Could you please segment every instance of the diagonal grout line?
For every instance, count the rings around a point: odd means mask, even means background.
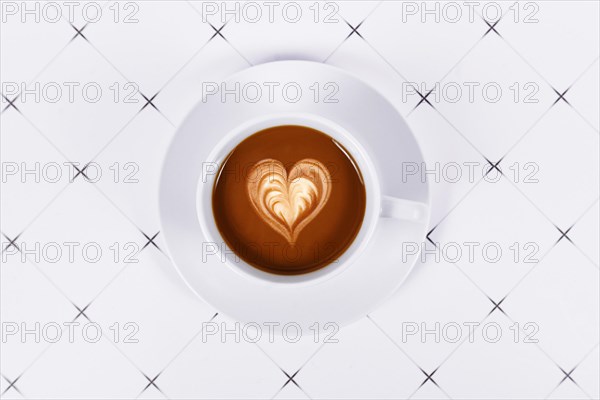
[[[408,79],[390,62],[386,58],[368,41],[361,36],[363,40],[380,58],[385,63],[404,81],[408,82]],[[334,50],[323,62],[326,62],[341,46],[349,37],[349,35]],[[384,1],[382,0],[377,5],[361,22],[362,25],[366,20]]]
[[[553,107],[555,105],[552,105],[541,114],[540,116],[525,132],[507,151],[504,155],[503,158],[507,156],[537,125],[544,117]],[[571,87],[577,83],[585,74],[598,60],[597,57],[591,64],[587,66],[584,70],[573,82],[570,86]],[[589,125],[594,131],[598,132],[598,130],[574,107],[569,107],[583,119],[585,123]],[[537,71],[535,72],[539,75]]]
[[[588,126],[598,134],[600,134],[600,130],[593,125],[581,112],[574,107],[570,107]]]
[[[107,335],[102,329],[101,331],[101,337],[109,343],[128,361],[135,369],[143,375],[146,376],[142,370],[116,343],[110,338]],[[163,390],[156,388],[167,398],[169,397],[162,391]],[[86,317],[91,323],[95,322],[86,316]],[[52,343],[47,347],[49,348],[54,343]],[[90,302],[86,308],[91,304]]]
[[[323,342],[304,362],[296,371],[291,378],[287,376],[292,380],[305,366],[308,362],[318,354],[327,343]],[[277,366],[283,373],[287,375],[287,373],[268,353],[257,343],[255,343],[259,350]],[[309,399],[313,399],[303,388],[296,384],[296,385]],[[284,384],[271,398],[272,400],[278,395],[285,386]]]
[[[533,271],[535,269],[539,266],[546,257],[547,255],[551,253],[554,248],[553,246],[552,248],[548,249],[545,253],[541,255],[539,260],[533,264],[529,270],[523,275],[507,293],[505,296],[506,297],[512,293]]]
[[[115,348],[133,367],[139,372],[143,375],[146,376],[143,371],[121,348],[110,338],[107,335],[102,329],[101,332],[102,338],[103,338]],[[169,397],[160,389],[156,386],[156,387],[159,391],[161,393],[168,399]],[[91,320],[90,320],[90,322],[95,322]]]
[[[525,198],[539,213],[541,215],[549,222],[553,225],[555,224],[552,221],[541,208],[532,201],[511,179],[507,178],[505,179]]]
[[[471,193],[484,179],[483,175],[478,181],[474,183],[455,205],[453,205],[451,209],[439,220],[431,230],[432,231],[436,229],[457,207],[468,197]]]
[[[143,232],[137,225],[123,210],[98,187],[98,185],[91,185],[114,207],[114,208],[132,224],[135,228],[141,232]],[[169,261],[171,261],[168,255],[166,254],[162,251],[159,252]]]
[[[378,2],[368,14],[364,17],[360,23],[362,25],[377,9],[383,4],[385,0],[379,0]]]
[[[125,74],[119,69],[91,42],[80,32],[87,26],[87,24],[79,30],[68,20],[67,21],[63,15],[62,19],[68,23],[71,27],[77,31],[77,33],[67,44],[69,44],[80,35],[82,36],[91,47],[99,55],[127,82],[134,82],[127,78]],[[171,126],[176,127],[167,116],[163,114],[160,110],[156,109],[159,113]],[[136,83],[136,89],[138,94],[143,95],[139,89],[138,85]],[[101,7],[101,11],[110,3],[106,2]]]
[[[397,348],[404,354],[404,356],[408,358],[416,367],[420,369],[420,367],[416,361],[401,347],[398,344],[386,331],[382,329],[380,325],[376,323],[370,315],[367,315],[366,318],[370,320],[372,324],[376,326]]]
[[[577,367],[583,363],[594,351],[596,348],[600,347],[600,342],[598,342],[580,359],[576,366]],[[589,397],[591,398],[593,397],[591,396]],[[589,396],[589,394],[587,395]],[[584,392],[585,394],[585,391]]]
[[[25,88],[25,89],[43,73],[64,51],[70,44],[73,40],[69,40],[44,66],[26,83]],[[61,14],[61,19],[66,20],[64,19],[64,15]]]
[[[466,336],[464,340],[463,340],[454,348],[451,351],[442,361],[438,367],[438,369],[450,359],[456,352],[459,348],[461,348],[464,343],[469,340],[469,335]],[[478,329],[484,321],[488,318],[490,314],[488,314],[479,321],[479,325],[475,327],[474,326],[474,331]]]
[[[502,38],[504,41],[514,53],[532,69],[549,87],[554,88],[550,82],[519,52],[518,52],[514,46],[503,37]],[[598,61],[599,57],[596,57],[576,78],[569,87],[570,88],[577,83],[594,64]],[[578,111],[575,107],[571,107],[580,118],[596,132],[599,133],[599,130]],[[515,147],[517,143],[521,141],[522,137],[511,148]]]
[[[22,234],[25,230],[26,230],[45,212],[62,194],[67,188],[71,186],[71,183],[69,182],[58,192],[57,192],[49,202],[21,229]]]
[[[155,382],[157,382],[156,381],[160,375],[160,374],[155,376],[154,378],[151,378],[141,371],[140,371],[144,377],[148,380],[149,383],[145,386],[135,398],[136,399],[137,399],[152,386],[159,392],[162,394],[165,399],[170,399]]]
[[[90,41],[86,39],[86,40],[91,47],[110,65],[117,73],[121,75],[121,77],[127,81],[131,81],[109,60],[109,59],[93,45]],[[65,19],[64,14],[61,19],[63,20],[76,30],[76,28],[70,23],[72,22],[67,19]],[[101,10],[103,10],[107,7],[109,3],[107,2],[101,6]],[[77,35],[67,44],[67,45],[73,41],[77,36]]]
[[[391,69],[401,78],[406,82],[409,82],[407,78],[389,61],[370,43],[366,40],[365,41],[365,42]]]
[[[103,153],[105,149],[109,147],[120,134],[134,121],[139,114],[140,113],[136,113],[108,140],[103,146],[89,161],[90,162],[91,162],[95,160]]]
[[[521,190],[516,183],[512,182],[508,177],[507,180],[526,200],[535,207],[538,212],[549,222],[553,225],[555,225],[551,219]],[[587,212],[591,208],[599,201],[598,197],[591,205],[587,207],[583,213],[577,219],[573,225],[579,221]],[[586,258],[598,269],[599,267],[595,262],[591,260],[591,258],[581,250],[578,246],[574,245],[575,248],[579,250],[582,255]]]
[[[93,185],[93,186],[110,204],[123,216],[138,230],[141,231],[141,230],[135,222],[125,213],[101,190],[97,185]]]
[[[203,327],[194,334],[191,338],[175,355],[161,370],[156,376],[153,381],[154,382],[159,376],[163,374],[166,369],[190,346],[200,334],[204,331],[204,327]],[[208,322],[212,321],[218,316],[218,312],[212,316]],[[139,398],[145,389],[140,392],[136,398]],[[127,358],[129,357],[123,352],[119,349],[120,352]],[[165,397],[170,398],[166,394],[161,391],[161,392]],[[143,374],[142,370],[138,368],[139,371]]]
[[[477,47],[482,41],[485,37],[485,35],[481,37],[461,56],[458,61],[451,66],[445,74],[434,83],[434,87],[441,84],[448,75],[450,75],[453,70]],[[508,9],[503,16],[501,16],[496,23],[499,22],[502,17],[508,13]],[[411,114],[416,108],[412,109],[407,116]],[[487,23],[484,18],[480,15],[481,18]]]
[[[568,379],[579,388],[582,393],[586,395],[588,399],[594,400],[595,398],[590,395],[582,386],[571,377],[571,375],[578,367],[587,357],[599,344],[597,343],[592,349],[588,351],[584,357],[567,373],[557,362],[550,358],[550,356],[546,354],[544,350],[539,347],[539,344],[537,347],[554,363],[556,367],[562,371],[565,376],[554,388],[545,398],[548,399],[562,384],[566,379]]]
[[[6,105],[0,112],[0,118],[10,107],[14,108],[17,112],[21,114],[21,112],[19,108],[14,104],[20,96],[20,94],[19,94],[11,100],[3,93],[1,93],[2,98],[6,104]]]
[[[141,250],[143,250],[151,244],[157,249],[161,251],[162,251],[158,245],[154,242],[154,239],[159,235],[160,231],[159,231],[156,233],[151,237],[144,232],[142,231],[140,231],[147,241],[143,246]]]
[[[129,79],[99,50],[92,42],[88,41],[86,42],[114,69],[128,82],[134,82]],[[156,110],[171,126],[175,127],[175,126],[171,120],[161,111],[157,109]],[[143,96],[142,92],[140,90],[138,85],[136,83],[136,87],[137,93]],[[140,113],[138,112],[134,117],[138,115]]]
[[[224,38],[219,29],[217,32],[233,49],[233,50],[237,52],[239,56],[247,62],[251,66],[255,65],[245,56],[228,40]],[[202,18],[202,23],[205,24],[208,22],[205,22],[202,14],[192,4],[190,0],[186,0],[186,2],[194,11],[197,14]],[[180,70],[188,64],[195,56],[195,53],[190,60],[188,60]],[[202,48],[208,44],[215,37],[213,36],[208,40]],[[221,28],[221,29],[231,21],[229,18]],[[163,87],[169,83],[167,81]],[[178,71],[176,75],[180,72]]]
[[[191,63],[197,56],[213,39],[208,39],[174,74],[163,84],[159,91],[159,92],[163,90],[167,86],[179,75],[181,71]],[[238,52],[239,55],[247,61],[250,65],[254,65],[248,61],[242,54]],[[190,4],[191,7],[197,12],[198,12],[194,7]],[[238,51],[235,48],[233,49]],[[188,3],[189,5],[189,0]]]
[[[4,255],[7,250],[12,247],[14,247],[17,251],[21,252],[20,248],[16,242],[23,233],[23,231],[20,231],[22,232],[18,234],[11,239],[5,232],[1,232],[2,236],[9,242],[4,242],[2,243],[2,247],[1,254]],[[7,243],[6,247],[3,243]]]
[[[473,45],[454,65],[435,83],[440,85],[449,74],[469,55],[486,36],[485,34],[484,36],[480,37],[478,41],[476,41]],[[498,19],[494,24],[494,26],[504,18],[508,14],[509,10],[508,8]],[[488,23],[478,10],[477,12],[478,16],[487,24]],[[505,41],[504,37],[499,35],[501,39]]]
[[[88,43],[92,49],[93,49],[120,75],[124,80],[128,82],[132,82],[128,77],[111,62],[103,53],[99,51],[99,50],[93,43],[88,41]],[[140,93],[139,88],[136,92]]]
[[[550,361],[557,366],[559,366],[558,365],[554,359],[539,345],[539,340],[535,339],[538,341],[534,342],[527,342],[534,344],[537,349]],[[518,324],[520,334],[522,334],[526,337],[528,333],[524,330],[522,325]],[[517,321],[516,321],[509,316],[505,315],[513,324],[517,324]]]
[[[410,400],[418,393],[422,386],[424,386],[427,381],[428,380],[432,380],[428,378],[416,389],[409,395],[407,397],[408,400]],[[452,397],[450,397],[450,395],[440,388],[439,385],[438,386],[436,382],[436,387],[438,387],[446,399],[452,399]],[[437,373],[437,368],[432,374],[433,375],[436,371]]]
[[[105,290],[112,285],[114,281],[115,281],[130,267],[131,263],[128,263],[122,267],[104,286],[89,302],[89,304],[90,304],[96,301]]]
[[[48,343],[42,351],[36,355],[34,359],[25,367],[15,380],[15,381],[19,379],[35,364],[39,361],[42,357],[56,342],[50,342],[52,343]],[[64,326],[61,331],[61,335],[64,334],[65,330],[69,329],[68,326]],[[6,391],[6,389],[0,396],[1,397],[3,398],[3,396]],[[23,398],[27,398],[28,397],[24,396],[21,392],[21,394]]]
[[[25,255],[23,255],[23,256],[28,263],[32,266],[51,284],[69,303],[73,304],[73,303],[67,294],[42,270],[38,264],[32,261]]]
[[[574,247],[593,265],[596,269],[600,269],[600,265],[599,265],[589,256],[577,245],[573,243]]]
[[[344,43],[346,43],[347,39],[345,39],[345,40],[339,43],[326,58],[321,61],[323,63],[327,63],[332,56],[339,50]]]
[[[551,106],[543,112],[523,134],[507,151],[503,156],[502,158],[504,158],[522,141],[538,124],[546,115],[552,108],[552,106]]]
[[[204,326],[202,326],[201,329],[196,332],[188,341],[170,360],[161,370],[159,373],[159,375],[163,374],[166,369],[189,347],[204,330]],[[218,315],[219,313],[217,312],[210,318],[208,322],[212,322]]]
[[[448,75],[470,54],[482,41],[487,35],[484,35],[475,42],[472,47],[468,49],[466,53],[445,73],[442,77],[437,80],[436,84],[441,84]],[[508,13],[510,9],[507,9],[497,20],[494,24],[492,28],[494,28],[496,24],[502,20]],[[481,13],[477,10],[477,14],[489,27],[489,23],[485,19]],[[503,40],[505,39],[498,34]]]
[[[433,106],[429,100],[426,99],[430,96],[429,95],[436,89],[432,89],[428,91],[427,90],[423,90],[423,88],[419,88],[413,83],[411,83],[411,85],[420,97],[420,99],[416,105],[406,114],[405,118],[408,119],[413,113],[421,104],[425,102],[429,106],[437,111],[436,107]],[[421,92],[422,90],[425,94],[424,96]]]
[[[457,262],[453,261],[449,261],[472,285],[476,288],[489,300],[495,305],[492,311],[487,314],[489,316],[494,310],[499,309],[504,315],[508,316],[499,306],[506,298],[509,295],[507,294],[497,303],[494,301],[492,299],[479,284],[472,279]],[[538,263],[542,261],[539,259]],[[542,258],[546,256],[544,255]]]
[[[64,152],[41,131],[31,120],[22,113],[21,114],[22,116],[25,121],[32,127],[33,127],[36,132],[60,154],[66,161],[70,161],[70,160]]]
[[[484,154],[467,138],[465,134],[464,134],[444,115],[436,108],[437,109],[433,109],[452,127],[452,129],[462,137],[466,143],[470,145],[479,155],[485,158]]]
[[[476,48],[483,39],[485,37],[482,37],[477,40],[457,62],[434,84],[434,88],[436,84],[441,84],[448,75],[450,75],[459,64]]]
[[[234,51],[236,51],[241,58],[248,63],[249,66],[254,66],[255,64],[250,61],[246,56],[241,53],[239,49],[235,46],[227,39],[226,38],[226,42],[232,47]]]
[[[600,197],[599,197],[588,206],[585,210],[573,223],[571,227],[574,227],[596,204],[600,201]],[[594,261],[584,252],[578,246],[571,242],[588,260],[598,268],[599,268],[598,264]]]
[[[257,342],[256,347],[274,364],[288,377],[288,381],[282,386],[279,389],[270,399],[274,399],[283,389],[289,381],[292,381],[309,399],[313,399],[294,379],[296,376],[309,361],[320,352],[323,347],[325,346],[326,342],[323,342],[302,364],[291,376],[275,361]]]
[[[571,84],[569,87],[573,87],[592,67],[599,61],[600,57],[596,57],[577,77]]]
[[[349,38],[354,32],[353,30],[353,32],[337,45],[325,59],[320,62],[325,63],[341,48],[341,47]],[[357,26],[361,26],[379,7],[383,4],[384,0],[379,0],[379,1],[374,7],[362,20]],[[348,23],[345,18],[338,14],[342,19],[342,21],[346,22],[348,25]],[[361,35],[360,37],[364,40],[364,39]]]
[[[552,87],[551,83],[526,59],[519,51],[517,51],[515,47],[503,37],[504,42],[505,42],[512,51],[524,62],[550,87]]]
[[[20,390],[16,385],[16,383],[20,380],[21,376],[21,375],[17,376],[16,378],[12,380],[3,374],[1,374],[2,378],[7,382],[8,386],[1,392],[0,391],[0,396],[2,396],[12,388],[12,389],[18,393],[23,397],[24,397],[23,393]]]
[[[573,373],[589,356],[596,348],[600,346],[600,343],[596,343],[576,364],[571,371],[569,375]],[[591,395],[576,382],[571,378],[570,378],[575,385],[590,399],[595,399]],[[551,358],[538,344],[538,348],[564,373],[565,372],[558,363]],[[564,381],[566,377],[556,385],[556,386],[545,398],[549,398]]]
[[[482,289],[480,285],[475,282],[472,277],[465,272],[462,267],[459,266],[457,262],[451,262],[451,263],[468,281],[477,289],[488,299],[492,298]]]
[[[197,56],[210,42],[212,40],[209,40],[203,44],[172,76],[165,82],[159,90],[160,93],[166,86],[167,86],[179,75],[181,71],[187,67]]]
[[[63,53],[66,48],[70,45],[71,41],[69,41],[62,47],[56,55],[52,57],[48,63],[46,63],[42,69],[27,83],[25,89],[41,75],[42,75],[49,66],[54,63],[55,60]]]
[[[378,324],[375,321],[370,315],[366,315],[367,319],[369,319],[374,326],[388,339],[396,348],[400,350],[403,355],[409,360],[422,372],[425,372],[419,365],[400,345]],[[440,390],[446,397],[451,398],[451,396],[442,388],[436,384],[436,385]],[[420,389],[422,385],[421,385],[416,388],[414,392],[407,397],[410,399]],[[442,363],[435,369],[434,373],[441,367]],[[433,373],[430,374],[433,375]]]
[[[133,82],[110,61],[93,43],[88,40],[87,43],[101,56],[123,79],[128,82]],[[126,127],[124,127],[117,132],[101,150],[95,157],[99,156],[104,150],[122,131]],[[154,107],[163,118],[173,127],[176,125],[161,111],[158,108]],[[140,90],[139,86],[135,82],[136,93],[144,97],[143,93]],[[129,125],[134,118],[140,113],[138,111],[125,126]]]

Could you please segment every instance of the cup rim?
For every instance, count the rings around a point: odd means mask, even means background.
[[[208,175],[208,180],[202,171],[196,192],[196,206],[198,220],[202,231],[208,243],[217,243],[216,250],[222,264],[249,279],[257,279],[268,283],[291,284],[315,284],[331,278],[343,272],[353,263],[369,242],[374,232],[380,214],[381,192],[374,165],[365,150],[347,130],[330,120],[314,114],[302,113],[279,113],[254,118],[236,127],[227,133],[209,153],[205,162],[217,166],[217,171]],[[212,195],[215,181],[223,161],[238,144],[253,134],[265,129],[286,125],[303,126],[317,130],[331,137],[342,145],[350,154],[357,164],[365,185],[366,198],[365,213],[359,230],[350,246],[334,261],[315,271],[294,275],[279,275],[261,270],[247,263],[228,246],[217,228],[212,209]],[[233,255],[233,259],[228,254]]]

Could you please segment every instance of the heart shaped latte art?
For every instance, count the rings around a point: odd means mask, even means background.
[[[318,161],[311,159],[304,159],[296,163],[290,170],[289,175],[281,161],[272,159],[264,159],[253,166],[247,176],[247,186],[250,200],[259,216],[276,231],[287,239],[288,243],[293,244],[304,227],[312,221],[320,212],[329,198],[331,190],[331,177],[326,167]]]

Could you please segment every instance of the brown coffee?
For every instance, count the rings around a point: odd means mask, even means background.
[[[246,138],[227,156],[221,166],[213,189],[212,206],[216,224],[227,245],[243,260],[260,270],[281,275],[296,275],[315,271],[337,260],[351,245],[359,231],[365,214],[366,194],[362,176],[355,162],[341,144],[322,132],[303,126],[287,125],[265,129]]]

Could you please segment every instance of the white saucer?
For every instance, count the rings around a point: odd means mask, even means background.
[[[255,103],[244,101],[222,101],[218,95],[209,96],[195,107],[177,132],[167,153],[162,171],[160,191],[160,211],[162,228],[170,256],[182,277],[196,294],[223,313],[241,322],[270,323],[297,323],[306,334],[316,322],[320,328],[328,322],[344,324],[364,316],[395,291],[406,277],[417,260],[418,254],[403,255],[403,242],[423,243],[429,221],[411,222],[388,218],[380,218],[368,246],[352,265],[328,280],[301,284],[276,284],[250,279],[234,271],[215,257],[208,257],[203,263],[202,244],[205,240],[198,220],[196,195],[203,162],[224,135],[247,121],[266,114],[306,113],[319,115],[343,127],[353,135],[370,155],[379,177],[382,194],[430,204],[428,184],[417,174],[402,178],[403,165],[423,166],[423,158],[417,143],[406,123],[394,107],[381,95],[365,83],[343,70],[323,64],[304,61],[281,61],[255,66],[236,74],[228,80],[231,89],[238,82],[253,82],[264,88],[263,98]],[[295,100],[292,89],[300,87],[304,93],[297,102],[283,100],[281,89],[287,82],[295,82],[290,85],[288,100]],[[273,99],[268,98],[268,82],[278,82]],[[337,103],[323,103],[324,96],[334,92],[337,86],[337,93],[329,100],[338,99]],[[319,100],[315,99],[315,81],[319,88]]]

